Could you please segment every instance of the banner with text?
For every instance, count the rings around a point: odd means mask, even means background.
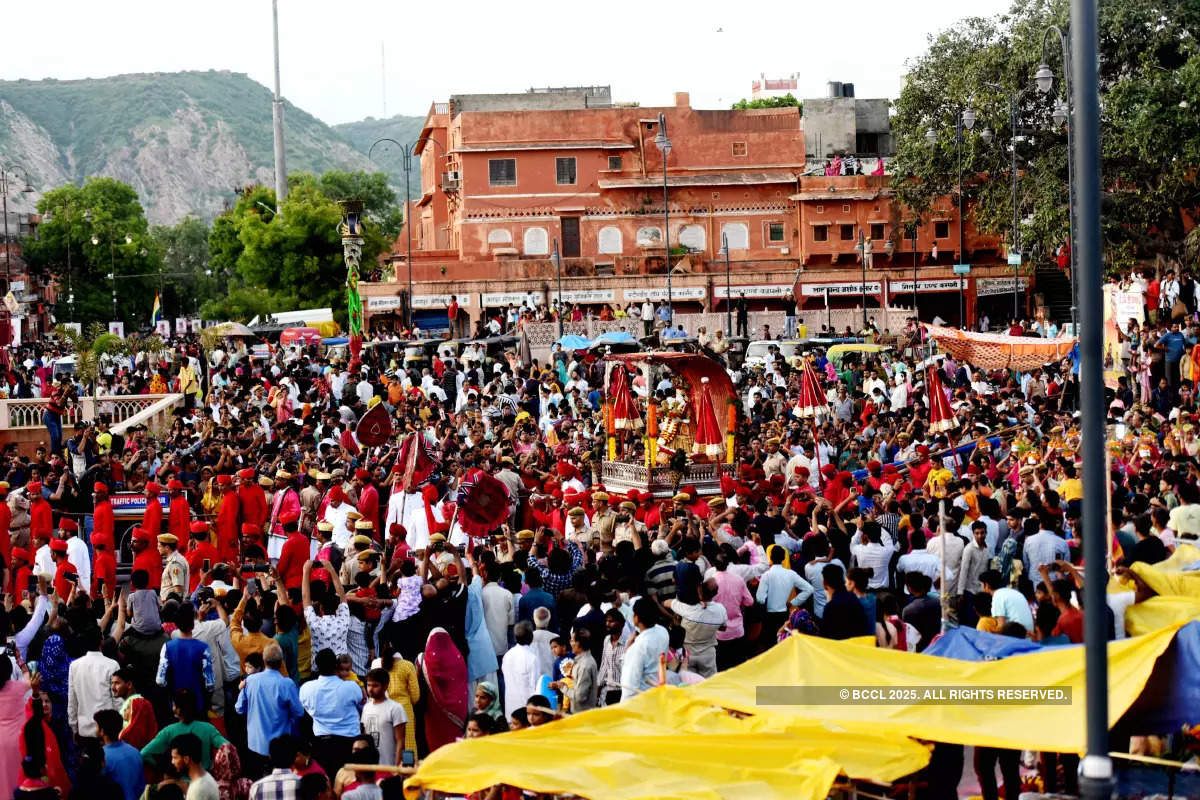
[[[656,288],[631,288],[623,290],[623,297],[626,302],[643,302],[647,300],[651,302],[665,302],[668,297],[667,289],[663,287]],[[703,300],[707,291],[702,287],[690,286],[692,287],[673,287],[671,294],[672,302],[686,300]]]
[[[962,287],[965,291],[968,282],[963,278],[960,285],[960,278],[947,278],[945,279],[934,279],[918,280],[917,285],[917,293],[953,291],[958,291]],[[913,290],[913,280],[890,280],[889,285],[889,291],[893,296],[907,293],[911,294]]]
[[[876,281],[866,281],[868,282],[806,283],[802,283],[802,296],[807,297],[824,297],[827,291],[830,297],[860,295],[864,292],[869,295],[878,295],[882,290],[881,282]]]
[[[1011,294],[1014,289],[1014,280],[1007,278],[981,278],[976,280],[976,295],[980,297],[1007,294]],[[1021,277],[1017,284],[1017,291],[1024,291],[1029,287],[1028,278]]]
[[[728,288],[723,285],[714,285],[714,297],[720,299],[728,298],[730,291],[735,299],[744,295],[747,299],[759,298],[792,298],[794,290],[794,285],[782,285],[733,286]]]

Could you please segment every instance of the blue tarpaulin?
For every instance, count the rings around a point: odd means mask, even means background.
[[[587,350],[591,343],[586,337],[578,335],[565,335],[556,342],[567,350]]]
[[[631,343],[637,344],[637,340],[634,336],[626,331],[610,331],[602,334],[591,342],[591,346],[598,346]]]
[[[953,451],[954,455],[959,456],[972,453],[976,446],[976,442],[972,441],[956,447]],[[868,475],[868,470],[864,468],[856,471],[852,473],[852,477],[856,481],[864,480]],[[999,447],[1003,441],[1001,437],[993,437],[987,440],[993,448]],[[901,462],[897,461],[892,464],[898,469],[906,467],[911,462]],[[939,458],[949,454],[949,450],[940,457]]]
[[[1030,640],[981,631],[969,628],[957,627],[949,630],[940,636],[923,652],[927,655],[932,655],[967,661],[993,660],[1044,649],[1039,644]]]

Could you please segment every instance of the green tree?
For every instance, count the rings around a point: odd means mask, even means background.
[[[161,276],[157,279],[161,287],[164,316],[169,319],[179,316],[192,316],[208,300],[218,298],[219,288],[217,277],[209,268],[209,227],[203,220],[189,216],[172,226],[156,226],[150,232],[162,266]]]
[[[742,110],[753,109],[795,107],[800,108],[802,114],[803,103],[789,92],[783,96],[778,96],[748,100],[744,98],[734,103],[730,108]]]
[[[243,194],[233,209],[215,221],[209,236],[210,263],[215,270],[232,269],[227,291],[217,300],[206,304],[203,313],[206,318],[241,319],[304,307],[332,307],[339,324],[346,325],[345,275],[339,226],[342,214],[337,199],[363,199],[368,220],[363,235],[362,264],[373,264],[395,239],[375,220],[386,219],[395,206],[395,197],[381,176],[350,173],[335,174],[323,181],[303,172],[289,176],[289,195],[277,216],[271,209],[275,208],[274,192],[258,186]]]
[[[961,21],[932,40],[928,51],[912,64],[895,110],[897,194],[912,216],[925,213],[937,197],[953,193],[957,179],[954,119],[968,103],[976,110],[978,122],[962,148],[965,183],[964,199],[982,230],[1012,237],[1011,161],[1008,98],[1018,91],[1017,199],[1023,249],[1047,254],[1068,239],[1067,135],[1050,119],[1056,98],[1066,94],[1057,83],[1050,98],[1029,87],[1042,58],[1042,34],[1051,23],[1067,30],[1067,0],[1018,0],[1005,15]],[[1100,59],[1104,246],[1110,263],[1128,264],[1160,255],[1173,260],[1184,254],[1182,210],[1200,206],[1200,128],[1194,121],[1200,94],[1200,5],[1192,0],[1116,0],[1100,5]],[[1060,78],[1064,72],[1057,37],[1049,38],[1049,65]],[[990,143],[978,134],[986,128],[996,135]],[[937,139],[931,146],[924,137],[931,127]]]
[[[105,322],[113,319],[113,294],[117,297],[116,315],[129,329],[148,325],[157,283],[146,275],[158,271],[160,262],[148,229],[143,209],[133,188],[113,178],[93,176],[82,186],[67,185],[49,191],[40,199],[37,209],[45,220],[39,227],[37,238],[24,242],[25,253],[33,270],[49,272],[55,281],[61,299],[56,310],[57,319],[84,323]]]

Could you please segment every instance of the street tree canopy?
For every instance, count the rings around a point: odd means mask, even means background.
[[[127,184],[109,177],[92,177],[83,186],[67,185],[48,191],[38,202],[37,210],[43,217],[36,237],[24,241],[25,256],[33,270],[50,272],[56,282],[60,296],[57,314],[59,321],[76,321],[85,324],[121,319],[129,329],[148,326],[158,280],[145,275],[158,273],[160,264],[157,251],[149,235],[145,214],[134,189]],[[115,286],[117,296],[116,318],[113,314],[112,294]],[[107,276],[115,272],[115,281]]]
[[[345,274],[339,225],[343,216],[337,200],[356,199],[364,201],[368,221],[363,234],[362,263],[367,270],[394,240],[396,197],[386,185],[385,176],[336,172],[317,178],[303,172],[289,176],[289,194],[277,216],[274,191],[265,187],[251,187],[240,196],[234,208],[214,221],[209,237],[210,265],[232,275],[227,293],[203,307],[204,318],[248,320],[255,315],[303,307],[332,307],[339,323],[346,326]]]
[[[912,63],[892,121],[897,143],[895,187],[910,219],[919,215],[925,223],[934,199],[956,190],[955,119],[970,104],[978,117],[973,131],[965,132],[962,148],[965,199],[980,229],[1012,238],[1010,96],[1018,93],[1017,132],[1018,214],[1022,249],[1047,255],[1068,240],[1067,134],[1051,120],[1055,103],[1066,96],[1061,46],[1055,33],[1047,38],[1046,60],[1057,79],[1048,96],[1033,88],[1033,77],[1041,63],[1043,34],[1052,23],[1067,31],[1069,6],[1065,0],[1018,0],[1005,15],[965,19],[931,40],[928,51]],[[1118,269],[1159,256],[1175,260],[1184,257],[1185,215],[1200,207],[1200,126],[1195,123],[1200,104],[1200,4],[1192,0],[1117,0],[1100,4],[1100,77],[1103,169],[1103,234],[1107,262]],[[995,134],[990,144],[980,134],[987,128]],[[925,138],[931,128],[936,138],[932,145]]]

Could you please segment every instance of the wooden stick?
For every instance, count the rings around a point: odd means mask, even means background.
[[[1182,770],[1183,771],[1200,771],[1200,764],[1188,762],[1181,762],[1149,756],[1129,753],[1109,752],[1111,758],[1149,764]]]
[[[410,767],[394,765],[368,764],[349,763],[343,766],[354,771],[381,773],[409,776],[417,774],[417,766]]]

